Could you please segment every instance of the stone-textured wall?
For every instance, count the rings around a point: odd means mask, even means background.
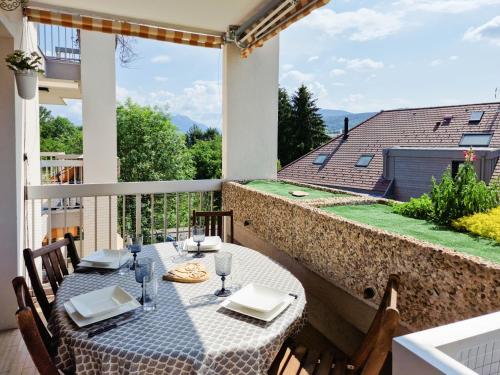
[[[365,287],[374,286],[381,295],[389,273],[398,273],[402,279],[399,297],[399,307],[403,322],[412,329],[420,330],[500,310],[500,265],[487,262],[479,258],[458,253],[452,250],[380,230],[322,211],[306,200],[300,202],[261,192],[234,182],[223,183],[223,205],[225,209],[233,209],[235,221],[248,224],[249,228],[263,239],[286,252],[311,270],[356,296],[362,297]],[[348,204],[348,197],[337,198],[344,204]],[[353,197],[353,203],[361,203],[363,198]]]

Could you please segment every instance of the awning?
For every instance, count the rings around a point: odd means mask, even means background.
[[[261,47],[264,43],[295,22],[306,16],[314,10],[328,3],[330,0],[283,0],[267,12],[249,27],[242,31],[237,36],[236,44],[242,49],[241,56],[245,59],[256,47]]]
[[[115,20],[105,19],[80,15],[70,14],[27,7],[23,10],[29,21],[86,30],[125,35],[189,45],[216,48],[221,48],[224,39],[219,35],[210,35],[170,29]]]

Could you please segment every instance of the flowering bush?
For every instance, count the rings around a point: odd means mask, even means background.
[[[499,205],[499,196],[497,187],[494,183],[489,186],[484,182],[478,179],[472,163],[475,159],[474,151],[470,150],[464,154],[465,158],[465,163],[459,169],[457,175],[453,178],[449,169],[444,174],[440,183],[433,179],[433,186],[430,195],[433,205],[435,219],[438,223],[448,225],[454,220],[461,217],[487,211]]]
[[[452,222],[452,226],[456,229],[470,232],[480,236],[490,238],[500,242],[500,207],[497,207],[485,213],[478,213],[473,215],[460,218]]]

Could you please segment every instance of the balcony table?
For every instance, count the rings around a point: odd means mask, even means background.
[[[173,258],[176,253],[171,243],[161,243],[144,247],[139,257],[152,257],[155,261],[155,270],[159,283],[157,310],[152,312],[143,312],[139,308],[140,319],[88,339],[88,331],[101,323],[78,329],[66,313],[63,304],[74,296],[111,285],[118,285],[137,297],[141,294],[141,286],[135,281],[133,270],[122,276],[116,271],[77,273],[67,276],[60,287],[49,323],[49,327],[56,338],[57,350],[56,359],[58,367],[63,370],[74,369],[77,374],[214,374],[265,374],[285,338],[299,329],[304,320],[305,294],[301,283],[288,271],[267,257],[253,250],[233,244],[223,244],[223,250],[232,252],[236,264],[237,280],[243,286],[251,282],[258,283],[296,294],[298,298],[279,316],[273,321],[268,323],[229,311],[219,306],[222,299],[212,302],[197,302],[200,296],[212,295],[220,286],[221,280],[215,273],[213,254],[207,253],[207,257],[193,260],[203,263],[210,272],[210,280],[196,284],[180,284],[161,280],[162,275],[174,265]]]

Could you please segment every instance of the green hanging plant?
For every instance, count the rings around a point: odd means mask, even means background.
[[[14,53],[8,55],[5,59],[8,68],[16,72],[33,71],[37,73],[42,73],[45,71],[41,68],[42,66],[42,57],[37,52],[33,52],[29,53],[25,51],[19,50],[15,50]]]

